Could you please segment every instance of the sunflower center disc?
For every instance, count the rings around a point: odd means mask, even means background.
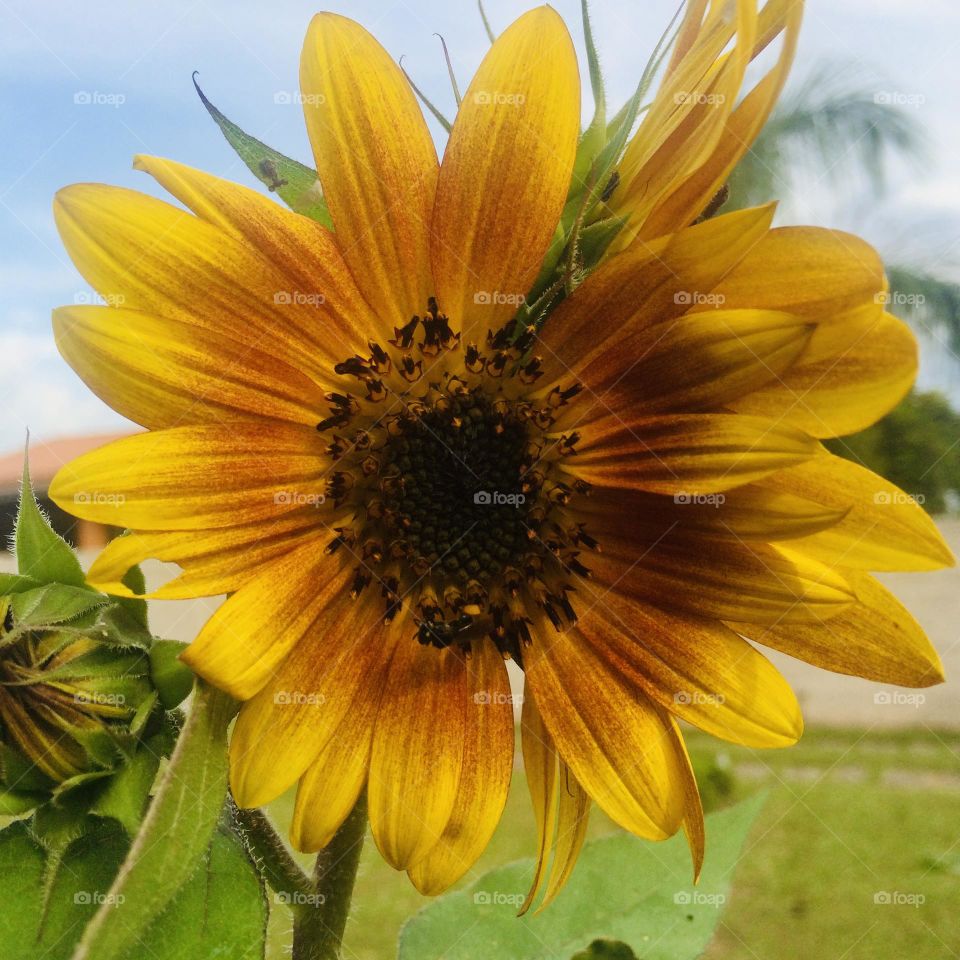
[[[399,434],[390,438],[384,452],[384,477],[396,479],[383,501],[393,529],[405,538],[414,555],[422,557],[434,571],[465,582],[471,578],[494,577],[530,547],[527,522],[528,502],[520,487],[527,436],[523,423],[499,415],[481,391],[477,391],[449,399],[442,410],[436,407],[415,420],[401,423]]]

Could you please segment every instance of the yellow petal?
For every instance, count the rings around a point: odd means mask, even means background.
[[[309,217],[294,213],[258,192],[176,162],[140,154],[134,160],[134,167],[150,174],[167,190],[202,219],[253,246],[290,280],[289,289],[277,293],[288,294],[291,302],[308,298],[316,313],[316,338],[346,357],[352,349],[361,350],[380,323],[380,330],[388,332],[362,296],[332,233]]]
[[[440,840],[453,813],[462,773],[468,692],[466,662],[461,651],[453,648],[439,650],[419,644],[409,632],[398,645],[390,666],[374,736],[368,792],[369,817],[374,839],[385,860],[397,869],[408,869],[426,856]]]
[[[816,437],[836,437],[858,432],[872,425],[897,406],[913,385],[918,369],[917,343],[912,331],[898,319],[868,308],[850,315],[846,322],[820,325],[813,335],[805,353],[780,379],[734,401],[731,406],[739,412],[754,414],[776,409],[783,420]]]
[[[176,207],[134,191],[96,184],[78,184],[59,191],[54,202],[54,217],[66,250],[85,279],[106,299],[107,303],[204,326],[214,335],[250,345],[309,373],[323,383],[330,378],[330,362],[343,359],[343,347],[327,352],[337,345],[319,335],[324,325],[324,308],[312,302],[281,302],[291,280],[248,243]]]
[[[734,628],[755,641],[826,669],[875,681],[909,687],[926,687],[943,682],[944,676],[941,661],[919,624],[895,597],[872,577],[862,572],[851,571],[847,574],[856,588],[858,601],[823,625],[774,625],[764,626],[733,624]]]
[[[324,496],[327,465],[316,430],[305,426],[264,421],[171,428],[121,439],[77,458],[58,472],[50,486],[50,496],[63,508],[84,519],[143,530],[194,529],[229,526],[277,517],[303,508],[306,497],[319,504]],[[318,524],[324,519],[317,508]]]
[[[242,417],[273,418],[314,426],[325,405],[323,388],[297,370],[253,347],[215,335],[211,330],[192,323],[154,316],[122,307],[76,306],[55,309],[52,322],[59,351],[95,394],[118,412],[149,429]]]
[[[625,685],[620,676],[583,643],[575,631],[558,633],[543,631],[544,642],[534,642],[525,654],[525,672],[543,718],[560,754],[584,788],[612,820],[629,831],[649,839],[664,839],[677,831],[684,817],[683,776],[675,746],[646,697]]]
[[[754,52],[756,56],[776,37],[782,35],[780,51],[772,67],[741,100],[729,116],[722,134],[709,158],[693,174],[675,182],[673,187],[643,221],[643,235],[650,237],[662,235],[691,222],[703,212],[729,178],[731,172],[751,146],[772,112],[786,81],[796,50],[804,5],[802,0],[769,0],[761,12]],[[629,242],[629,231],[618,240]]]
[[[389,53],[358,23],[333,13],[319,13],[312,19],[303,47],[300,75],[305,117],[319,176],[336,230],[337,243],[365,297],[385,323],[404,326],[413,314],[423,314],[432,290],[429,256],[429,230],[435,196],[438,165],[434,144],[410,86]]]
[[[784,747],[796,742],[802,731],[802,718],[795,696],[786,681],[768,660],[721,622],[670,613],[606,591],[606,587],[587,587],[577,628],[584,642],[627,683],[674,714],[719,738],[753,747]]]
[[[612,195],[611,211],[632,218],[627,233],[641,232],[644,221],[661,200],[708,160],[717,146],[736,103],[747,66],[754,55],[757,24],[756,0],[737,0],[732,14],[728,2],[714,0],[704,21],[688,19],[681,29],[686,33],[683,56],[676,56],[638,129],[627,148],[619,168],[622,186]]]
[[[438,186],[432,240],[433,266],[441,308],[450,316],[454,329],[462,329],[468,343],[509,320],[537,276],[559,220],[570,185],[580,125],[580,79],[574,47],[563,20],[551,7],[541,6],[522,16],[499,37],[485,58],[465,95],[445,151]]]
[[[805,463],[788,469],[759,483],[761,488],[796,495],[829,508],[847,510],[846,516],[833,527],[793,540],[790,546],[825,563],[869,570],[931,570],[954,565],[955,559],[933,520],[912,496],[860,465],[825,452]]]
[[[245,526],[230,527],[216,530],[166,531],[155,533],[130,533],[114,538],[94,561],[88,573],[88,583],[104,592],[121,596],[135,595],[121,580],[132,567],[148,559],[155,559],[180,565],[182,572],[170,581],[145,595],[148,599],[186,599],[232,593],[258,573],[272,560],[286,555],[307,537],[313,537],[319,551],[333,538],[326,525],[318,524],[316,507],[306,507],[290,514]]]
[[[718,408],[783,376],[804,350],[814,326],[787,313],[745,310],[712,312],[695,314],[657,324],[618,338],[592,362],[578,369],[578,379],[586,386],[587,394],[571,411],[579,426],[614,411],[627,409],[638,413],[689,412],[709,407]]]
[[[858,237],[841,231],[812,227],[782,227],[770,231],[755,244],[713,291],[725,309],[753,308],[784,311],[821,322],[841,317],[849,310],[874,301],[884,287],[884,267],[875,249]],[[694,305],[694,309],[705,309],[706,305]]]
[[[261,690],[287,656],[313,628],[314,624],[332,602],[347,593],[354,574],[350,566],[328,555],[314,538],[272,562],[220,606],[182,656],[183,660],[203,678],[241,700],[249,700]]]
[[[701,297],[709,294],[762,237],[768,232],[774,211],[772,205],[734,212],[650,243],[638,243],[601,266],[554,311],[537,340],[537,352],[543,352],[547,373],[544,382],[571,378],[577,370],[599,352],[610,349],[624,333],[681,316]],[[616,317],[617,323],[603,323],[603,317]]]
[[[265,686],[241,708],[230,743],[230,783],[238,804],[243,807],[259,806],[274,799],[300,778],[355,709],[358,698],[380,688],[399,632],[398,625],[384,626],[382,604],[369,596],[354,600],[343,590],[320,613]]]
[[[685,810],[684,829],[692,856],[695,884],[699,879],[704,861],[706,837],[703,810],[698,786],[692,764],[677,722],[664,710],[661,715],[673,740],[679,755],[683,761]]]
[[[819,532],[835,525],[848,514],[850,507],[830,507],[786,492],[751,484],[728,491],[721,497],[668,497],[636,490],[598,488],[577,507],[588,530],[596,531],[613,527],[616,536],[653,544],[675,529],[678,538],[708,537],[712,539],[767,542],[792,539]]]
[[[570,768],[561,761],[559,765],[559,781],[556,843],[548,886],[537,912],[541,912],[550,904],[564,887],[572,873],[585,839],[589,823],[590,797],[577,780]]]
[[[594,485],[622,488],[636,488],[662,494],[707,494],[730,489],[810,458],[818,452],[820,444],[800,430],[767,417],[724,414],[667,415],[659,417],[635,417],[628,410],[592,422],[577,448],[577,457],[562,461],[563,470]]]
[[[380,689],[365,686],[359,691],[355,705],[299,781],[291,827],[291,842],[298,851],[315,854],[329,845],[337,831],[352,811],[366,783],[375,718],[380,702]]]
[[[452,813],[441,838],[428,854],[409,868],[409,876],[419,891],[428,896],[441,893],[462,877],[484,851],[500,820],[506,801],[513,768],[514,730],[513,704],[509,679],[503,659],[491,641],[485,638],[475,644],[466,666],[468,692],[462,773]]]
[[[538,836],[536,868],[530,889],[518,914],[523,915],[529,910],[547,876],[549,862],[557,820],[558,760],[554,743],[539,711],[530,684],[526,683],[521,718],[521,741],[525,776],[532,803]]]
[[[584,558],[596,581],[634,599],[657,606],[662,605],[698,616],[768,623],[821,622],[838,613],[856,598],[852,588],[842,573],[786,545],[777,545],[692,537],[675,530],[665,532],[653,541],[637,540],[607,529],[596,532],[604,553]]]

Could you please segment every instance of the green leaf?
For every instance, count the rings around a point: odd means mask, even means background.
[[[52,582],[35,589],[14,594],[11,598],[11,607],[16,628],[40,629],[72,621],[91,611],[108,603],[108,598],[104,595],[94,593],[87,589]]]
[[[143,940],[151,945],[150,960],[199,960],[203,958],[241,958],[249,960],[264,956],[268,910],[263,887],[258,871],[250,859],[242,842],[235,833],[220,829],[212,837],[205,860],[164,912],[146,932]],[[143,960],[143,948],[137,945],[124,960]]]
[[[525,860],[493,870],[466,889],[439,897],[405,925],[400,938],[399,960],[477,960],[489,957],[508,957],[512,960],[571,957],[597,939],[611,939],[628,945],[644,960],[691,960],[701,954],[715,929],[743,843],[764,799],[760,795],[732,809],[707,817],[707,859],[699,886],[692,885],[690,858],[683,835],[656,845],[621,832],[585,844],[570,882],[552,905],[538,915],[515,916],[533,876],[534,860]]]
[[[26,821],[18,821],[0,832],[0,874],[3,878],[4,907],[0,912],[0,952],[5,960],[68,960],[79,929],[106,899],[111,881],[126,851],[127,839],[118,826],[103,822],[93,831],[70,844],[60,857],[49,854],[32,835]]]
[[[41,512],[33,492],[29,471],[28,457],[25,452],[21,494],[15,532],[15,545],[19,573],[35,579],[41,583],[60,583],[82,588],[86,587],[84,574],[76,555],[70,547],[52,528]]]
[[[194,73],[193,82],[199,97],[229,143],[248,168],[270,191],[275,193],[294,211],[317,221],[332,230],[333,224],[326,202],[321,193],[318,176],[316,171],[278,152],[245,132],[228,118],[211,103],[199,86]]]
[[[187,645],[178,641],[166,640],[157,640],[150,650],[150,658],[153,683],[159,693],[162,705],[167,710],[171,710],[178,706],[190,693],[193,683],[193,672],[178,658]]]
[[[227,785],[227,730],[238,706],[230,697],[199,681],[192,705],[176,747],[128,855],[110,890],[114,902],[102,907],[87,926],[73,960],[121,960],[141,941],[146,930],[164,911],[192,876],[206,854],[222,809]]]

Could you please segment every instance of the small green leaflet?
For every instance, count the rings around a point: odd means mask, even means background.
[[[31,484],[27,452],[25,452],[21,495],[15,533],[15,545],[19,574],[32,578],[43,584],[58,583],[80,588],[86,588],[84,573],[76,555],[70,547],[51,527],[39,509]]]
[[[316,171],[280,153],[246,133],[211,103],[198,84],[194,73],[193,82],[199,97],[227,140],[247,167],[271,192],[275,192],[291,209],[320,223],[333,230],[333,223],[321,191],[318,176]]]

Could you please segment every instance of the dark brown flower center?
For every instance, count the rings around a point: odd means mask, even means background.
[[[370,357],[352,357],[338,364],[335,371],[345,382],[344,391],[330,394],[330,415],[319,424],[335,463],[328,480],[328,499],[335,508],[352,508],[350,523],[340,526],[329,550],[347,549],[357,560],[353,594],[380,592],[389,621],[407,604],[412,608],[420,642],[442,648],[489,634],[504,654],[520,660],[537,610],[559,627],[576,619],[571,597],[574,581],[588,572],[577,556],[596,545],[570,511],[571,502],[589,491],[558,468],[560,459],[574,454],[578,437],[550,432],[557,411],[577,395],[577,385],[532,400],[530,392],[539,376],[539,361],[526,355],[503,334],[489,337],[483,352],[474,344],[463,346],[432,301],[426,321],[415,318],[386,345],[372,344]]]

